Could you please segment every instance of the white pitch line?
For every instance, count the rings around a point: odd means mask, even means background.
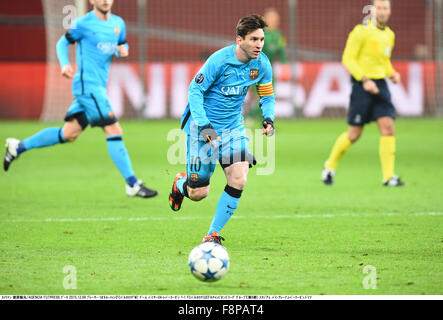
[[[151,217],[129,217],[125,218],[121,217],[102,217],[80,218],[57,218],[35,219],[12,219],[0,220],[0,223],[28,223],[26,222],[42,223],[59,222],[57,223],[76,222],[105,222],[128,221],[158,221],[175,220],[179,221],[188,220],[192,220],[209,219],[212,215],[206,216],[185,216]],[[233,219],[246,219],[250,218],[259,219],[298,219],[323,218],[352,217],[369,217],[392,216],[438,216],[443,215],[443,212],[419,212],[415,213],[387,213],[365,214],[348,213],[336,214],[304,214],[284,215],[268,216],[270,215],[262,216],[248,216],[232,215]]]

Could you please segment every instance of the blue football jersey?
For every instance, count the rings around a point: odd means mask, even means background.
[[[70,30],[61,38],[57,44],[57,54],[62,67],[69,64],[68,53],[68,46],[77,42],[77,61],[78,69],[73,80],[73,94],[78,95],[92,93],[99,91],[106,93],[106,89],[108,78],[110,65],[114,55],[119,56],[116,47],[126,43],[126,28],[123,19],[115,15],[111,14],[108,20],[100,20],[93,10],[86,14],[86,15],[75,20],[71,26]]]
[[[185,132],[190,133],[190,122],[202,127],[209,123],[220,133],[225,129],[235,129],[242,126],[243,118],[241,113],[243,104],[250,85],[257,85],[257,91],[260,97],[260,101],[263,117],[274,120],[275,106],[275,97],[272,86],[272,67],[264,52],[257,58],[245,63],[238,61],[234,54],[236,45],[232,45],[215,52],[206,62],[199,71],[191,83],[188,92],[188,104],[181,119],[182,128]]]

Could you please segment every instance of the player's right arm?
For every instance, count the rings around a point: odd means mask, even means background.
[[[364,90],[372,94],[378,94],[379,90],[375,82],[370,79],[366,77],[363,70],[358,63],[358,59],[361,49],[363,45],[364,39],[365,26],[361,25],[357,25],[352,31],[349,35],[347,41],[345,49],[342,58],[342,62],[346,68],[355,79],[362,82]]]
[[[198,127],[200,132],[205,132],[206,140],[214,145],[216,139],[220,141],[220,139],[211,124],[207,116],[203,106],[204,100],[204,94],[211,86],[218,77],[219,69],[220,64],[216,63],[214,56],[211,56],[199,71],[191,83],[188,92],[188,101],[193,120]]]
[[[81,28],[77,18],[73,23],[70,28],[66,33],[66,34],[61,37],[57,43],[56,47],[57,55],[62,71],[63,76],[69,79],[73,78],[74,74],[74,71],[69,61],[69,45],[73,44],[82,38]]]
[[[365,76],[364,72],[358,63],[358,59],[361,48],[363,44],[364,38],[364,26],[358,24],[351,32],[348,37],[342,58],[342,63],[350,73],[357,81],[361,81]]]

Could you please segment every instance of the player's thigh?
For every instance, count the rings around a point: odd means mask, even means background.
[[[395,133],[394,121],[396,117],[396,113],[394,105],[392,104],[390,91],[385,80],[379,80],[377,84],[379,88],[380,92],[375,102],[372,116],[372,120],[377,122],[381,135],[386,136],[393,136]]]
[[[114,124],[118,121],[111,106],[109,99],[105,93],[92,93],[76,97],[84,108],[89,124],[93,127],[97,126],[102,127],[110,126]]]
[[[186,163],[187,172],[188,186],[193,189],[203,188],[209,186],[210,179],[215,169],[217,158],[217,148],[211,147],[208,143],[199,140],[199,138],[193,135],[187,135],[187,165]]]
[[[363,86],[361,82],[353,81],[351,94],[350,99],[350,103],[347,122],[350,126],[354,126],[358,127],[363,125],[371,121],[372,106],[374,98],[374,96],[363,89]]]
[[[65,119],[65,124],[63,128],[63,137],[66,141],[73,142],[82,132],[88,125],[89,123],[87,119],[85,111],[78,99],[74,99],[74,101],[68,110],[65,116],[64,121]]]
[[[257,163],[256,162],[254,155],[248,150],[249,138],[246,136],[244,128],[240,127],[239,129],[235,129],[227,133],[225,130],[222,135],[222,140],[221,145],[219,149],[219,162],[224,170],[226,168],[234,164],[240,162],[247,162],[250,168]]]

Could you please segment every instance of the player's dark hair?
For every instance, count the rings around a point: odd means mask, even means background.
[[[247,36],[246,35],[258,29],[263,29],[267,27],[267,24],[262,16],[256,14],[252,14],[252,15],[247,16],[240,19],[237,25],[236,32],[237,36],[241,36],[243,39]]]

